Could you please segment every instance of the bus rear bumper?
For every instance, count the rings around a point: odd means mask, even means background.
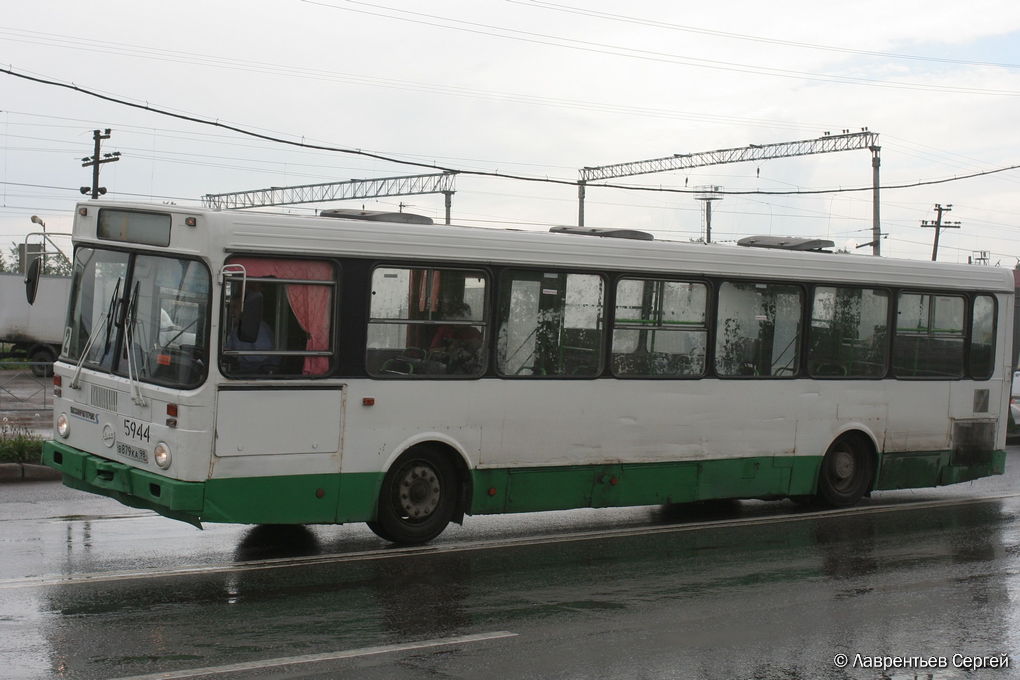
[[[61,472],[64,486],[112,498],[128,506],[151,510],[168,517],[189,523],[201,528],[200,518],[204,505],[205,484],[200,482],[185,482],[161,476],[120,463],[93,455],[56,441],[46,441],[43,446],[43,463]]]

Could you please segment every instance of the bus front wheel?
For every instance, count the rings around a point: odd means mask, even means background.
[[[380,493],[376,520],[367,523],[372,531],[385,540],[400,544],[419,544],[427,542],[439,535],[453,518],[456,504],[458,480],[456,470],[448,457],[433,449],[419,448],[410,451],[397,460],[385,476]]]
[[[829,447],[822,460],[818,486],[818,501],[830,507],[846,507],[854,505],[869,492],[874,470],[874,459],[867,445],[858,438],[845,436],[837,440]]]

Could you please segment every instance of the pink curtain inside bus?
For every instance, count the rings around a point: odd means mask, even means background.
[[[328,351],[331,316],[331,286],[286,283],[287,298],[293,313],[301,327],[308,335],[306,351]],[[318,261],[248,258],[232,258],[229,263],[244,265],[248,277],[258,278],[271,277],[281,279],[324,281],[333,282],[335,269],[329,263]],[[329,357],[305,357],[302,375],[325,375],[329,369]]]

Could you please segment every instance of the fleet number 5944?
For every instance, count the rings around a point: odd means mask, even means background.
[[[129,439],[147,442],[147,444],[150,440],[150,425],[125,418],[123,421],[123,426],[124,436]]]

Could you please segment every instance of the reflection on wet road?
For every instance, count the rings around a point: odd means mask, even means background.
[[[468,519],[468,524],[429,548],[391,549],[359,527],[214,527],[208,533],[113,505],[76,506],[81,501],[56,485],[30,485],[48,502],[31,500],[24,484],[0,506],[0,663],[20,678],[180,677],[420,678],[428,674],[451,678],[502,677],[585,678],[879,678],[876,669],[836,668],[835,655],[896,656],[1011,655],[1015,653],[1018,531],[1014,475],[956,488],[879,496],[853,512],[808,514],[787,503],[734,503],[682,508],[670,513],[650,508]],[[937,670],[936,678],[1013,677],[1013,663],[1009,670]],[[1020,455],[1012,454],[1006,468],[1020,473]],[[890,671],[890,677],[913,677],[913,671]]]

